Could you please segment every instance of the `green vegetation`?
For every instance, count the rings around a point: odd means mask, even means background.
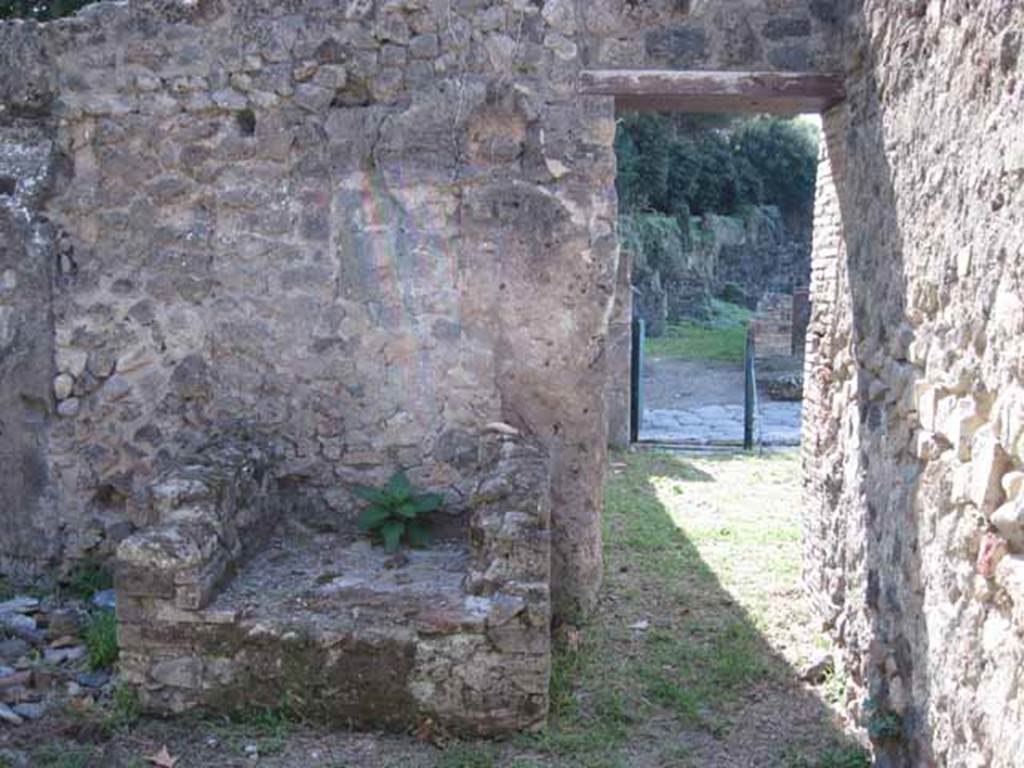
[[[606,487],[605,541],[607,602],[592,623],[581,631],[565,629],[558,639],[552,668],[550,724],[542,734],[520,738],[517,751],[536,753],[541,763],[570,766],[689,765],[717,764],[698,746],[710,735],[714,743],[746,728],[743,713],[750,692],[776,690],[781,702],[803,695],[787,687],[793,673],[765,638],[765,630],[799,634],[811,620],[792,599],[780,606],[779,593],[790,594],[798,580],[799,542],[797,463],[794,455],[691,460],[659,454],[620,454],[613,457],[614,470]],[[825,727],[812,737],[829,745],[839,743]],[[674,736],[650,739],[651,724]],[[823,768],[847,768],[842,763],[822,763]]]
[[[901,738],[903,729],[901,720],[898,715],[889,710],[872,697],[864,703],[864,710],[867,715],[867,730],[872,739],[876,741],[895,741]]]
[[[117,635],[117,621],[115,613],[110,610],[99,610],[90,615],[85,634],[85,643],[88,653],[89,667],[94,670],[110,667],[116,662],[119,654]]]
[[[424,546],[429,538],[424,517],[442,508],[444,498],[438,494],[417,492],[403,471],[399,470],[393,474],[386,486],[380,489],[362,485],[355,486],[354,493],[371,504],[359,515],[358,526],[361,531],[382,539],[388,552],[396,552],[403,541],[412,546]]]
[[[870,755],[865,749],[854,745],[837,745],[826,749],[814,757],[810,757],[797,753],[787,756],[785,763],[785,768],[869,768],[872,764]]]
[[[771,117],[746,118],[646,113],[628,114],[619,120],[615,144],[618,165],[619,235],[623,248],[633,256],[632,282],[637,291],[634,305],[639,315],[648,321],[648,337],[662,337],[668,323],[686,320],[706,321],[713,290],[719,298],[743,305],[757,300],[763,285],[716,284],[724,276],[711,258],[716,242],[761,242],[763,238],[804,243],[812,221],[819,138],[817,124],[802,118],[787,120]],[[747,297],[747,289],[757,294]]]
[[[719,300],[712,300],[712,319],[708,322],[683,321],[669,324],[664,334],[657,338],[645,338],[645,354],[649,356],[710,360],[726,362],[743,362],[745,353],[747,330],[751,312],[745,308]]]
[[[750,206],[772,204],[788,211],[809,211],[813,202],[817,157],[818,134],[812,122],[766,117],[736,119],[634,112],[621,119],[616,140],[619,197],[624,211],[656,211],[673,217],[707,213],[735,214]]]
[[[29,18],[44,21],[71,15],[81,8],[97,1],[95,0],[0,0],[0,19],[23,18]]]
[[[620,241],[635,257],[634,268],[646,271],[659,271],[667,278],[673,276],[684,268],[685,251],[691,237],[689,222],[683,222],[675,217],[659,213],[637,213],[620,216]]]
[[[203,726],[215,734],[236,754],[245,754],[246,745],[254,744],[260,756],[269,756],[282,753],[286,748],[288,738],[297,722],[293,707],[286,705],[276,707],[255,707],[234,712],[228,719],[211,719],[204,722]]]
[[[114,731],[125,729],[130,727],[136,723],[139,717],[140,711],[139,699],[135,689],[123,684],[119,684],[114,689],[110,708],[108,712],[105,724],[108,729]]]
[[[91,747],[72,745],[65,743],[56,742],[38,748],[32,752],[32,760],[31,764],[37,768],[87,768],[92,764],[95,750]]]
[[[639,671],[649,697],[675,712],[685,723],[700,726],[709,712],[713,715],[716,702],[722,704],[731,701],[749,685],[767,675],[771,669],[759,653],[756,632],[747,624],[732,621],[708,643],[699,645],[680,641],[668,632],[654,631],[648,636],[649,660]],[[666,669],[676,671],[676,677],[664,675]],[[714,731],[714,719],[707,720]]]
[[[437,768],[493,768],[497,765],[495,757],[495,749],[489,745],[458,745],[447,750],[441,757],[437,764]]]
[[[109,566],[101,563],[83,562],[73,567],[64,581],[63,591],[72,597],[80,600],[87,601],[96,593],[113,587],[113,577]]]

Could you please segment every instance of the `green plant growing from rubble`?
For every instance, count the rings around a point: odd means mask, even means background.
[[[412,547],[424,546],[430,538],[424,517],[443,508],[443,497],[438,494],[417,492],[403,471],[398,469],[391,477],[387,484],[381,489],[359,484],[352,489],[357,496],[371,504],[359,515],[358,524],[360,531],[381,539],[387,552],[395,553],[404,541]]]
[[[110,610],[99,610],[90,617],[86,627],[85,642],[87,648],[90,669],[96,670],[110,667],[118,660],[119,650],[117,635],[117,620],[114,612]]]

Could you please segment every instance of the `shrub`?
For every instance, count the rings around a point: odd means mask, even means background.
[[[360,515],[358,522],[359,530],[382,539],[387,552],[396,552],[403,541],[412,546],[424,546],[429,539],[424,516],[441,509],[443,505],[443,498],[440,494],[418,493],[403,471],[399,470],[392,475],[387,485],[379,489],[363,485],[354,487],[354,494],[371,503]]]
[[[626,248],[634,254],[634,273],[639,277],[655,271],[660,272],[662,276],[672,278],[684,269],[688,230],[684,233],[677,218],[655,213],[638,213],[631,215],[625,215],[620,218],[620,237]]]
[[[93,613],[87,624],[85,636],[85,642],[88,653],[89,666],[94,670],[110,667],[116,662],[119,654],[117,635],[117,621],[114,612],[109,610],[101,610]]]
[[[747,301],[746,293],[743,287],[734,282],[724,282],[719,292],[719,297],[722,301],[738,305],[742,305]]]

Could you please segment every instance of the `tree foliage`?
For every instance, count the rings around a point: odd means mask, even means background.
[[[0,19],[27,18],[44,21],[70,15],[85,6],[93,3],[97,0],[0,0]]]
[[[813,125],[774,118],[761,117],[728,121],[646,113],[629,115],[621,120],[616,140],[619,170],[618,183],[619,198],[625,211],[653,211],[675,216],[709,213],[732,214],[752,205],[772,204],[789,211],[809,211],[813,200],[817,152],[817,137]]]

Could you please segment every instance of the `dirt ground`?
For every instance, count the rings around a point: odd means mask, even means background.
[[[0,726],[0,766],[38,766],[42,768],[108,768],[246,766],[286,768],[396,767],[407,768],[526,768],[533,765],[584,768],[778,766],[785,768],[857,768],[869,766],[866,755],[852,741],[836,709],[845,697],[841,670],[820,675],[813,685],[800,679],[801,672],[827,652],[799,583],[799,481],[795,453],[759,457],[737,456],[691,459],[661,454],[615,454],[612,458],[607,489],[605,582],[598,609],[587,626],[561,628],[553,670],[551,719],[547,730],[498,743],[453,741],[439,734],[330,733],[290,721],[284,713],[258,711],[238,722],[190,716],[171,721],[139,718],[124,699],[66,710],[18,727]],[[172,761],[149,761],[165,747]]]

